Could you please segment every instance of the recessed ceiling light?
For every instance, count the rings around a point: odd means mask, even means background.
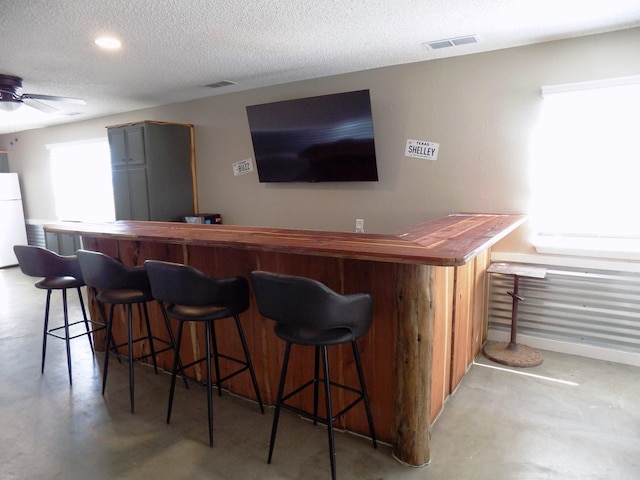
[[[121,43],[118,39],[111,37],[99,37],[93,42],[101,48],[113,50],[121,48]]]

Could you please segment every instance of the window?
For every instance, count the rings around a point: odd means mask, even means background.
[[[535,134],[531,177],[533,197],[530,211],[532,225],[538,236],[534,241],[535,246],[566,243],[573,250],[580,250],[581,241],[591,243],[590,249],[607,249],[640,250],[640,76],[610,81],[548,87],[543,87],[544,105]],[[556,251],[548,251],[544,253],[568,253]]]
[[[74,221],[93,221],[98,222],[115,220],[109,148],[107,140],[99,139],[87,141],[46,145],[50,152],[53,189],[55,199],[56,213],[59,220]]]

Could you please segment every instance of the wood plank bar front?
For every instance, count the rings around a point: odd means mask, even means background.
[[[457,214],[438,219],[389,235],[363,234],[217,225],[202,225],[158,222],[118,222],[105,224],[63,223],[44,226],[47,232],[82,236],[84,248],[103,252],[131,265],[142,265],[147,258],[189,264],[215,277],[241,275],[249,277],[251,270],[259,269],[315,278],[342,294],[369,291],[374,299],[374,316],[370,332],[358,341],[378,438],[391,444],[395,458],[408,465],[421,466],[430,462],[430,426],[444,407],[445,400],[460,382],[486,338],[487,318],[487,286],[485,271],[488,265],[491,246],[525,222],[525,216],[517,215]],[[284,346],[273,332],[273,324],[260,316],[252,293],[250,309],[241,316],[263,399],[267,403],[274,404]],[[336,347],[330,366],[333,376],[340,381],[358,383],[350,350]],[[289,379],[293,382],[306,375],[314,361],[307,349],[293,349]],[[364,434],[369,433],[364,409],[354,408],[341,419],[339,427]],[[190,342],[183,342],[181,354],[184,361],[195,358],[204,347],[203,333],[193,328]],[[223,386],[236,394],[250,398],[254,396],[250,380],[242,375],[231,380]],[[151,304],[148,309],[159,334],[163,325],[158,306]],[[123,310],[114,321],[114,335],[124,335],[126,324]],[[220,323],[219,338],[234,339],[233,326]],[[159,359],[159,365],[167,370],[171,367],[172,355],[167,353]],[[187,374],[202,380],[202,369],[194,368]],[[337,397],[337,409],[349,403],[349,398]],[[96,300],[90,297],[91,315],[97,315]],[[308,408],[312,398],[302,397],[299,406]],[[241,346],[230,343],[231,354]]]

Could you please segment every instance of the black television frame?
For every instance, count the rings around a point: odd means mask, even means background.
[[[379,180],[378,175],[373,123],[369,90],[354,91],[279,101],[246,107],[258,175],[260,183],[280,183],[297,182],[308,183],[331,182],[374,182]]]

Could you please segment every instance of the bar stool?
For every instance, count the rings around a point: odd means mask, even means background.
[[[62,256],[45,248],[29,245],[16,245],[13,247],[21,270],[25,275],[42,278],[35,283],[36,287],[47,291],[43,335],[41,373],[44,373],[46,355],[47,337],[51,336],[65,340],[68,366],[69,382],[72,386],[72,370],[70,340],[82,336],[87,336],[92,353],[95,353],[91,337],[94,332],[104,329],[105,325],[98,322],[91,321],[87,317],[81,290],[85,284],[77,257],[75,255],[69,256]],[[51,295],[53,290],[60,290],[62,294],[64,322],[63,326],[49,328],[49,316]],[[83,319],[70,323],[68,316],[67,291],[69,288],[77,288]],[[84,322],[85,330],[78,333],[71,333],[70,328]],[[64,330],[64,334],[59,334],[59,330]]]
[[[332,478],[336,479],[335,445],[333,423],[359,402],[364,401],[373,447],[377,449],[377,444],[371,411],[358,349],[356,341],[368,331],[372,320],[373,302],[370,294],[364,293],[340,295],[318,281],[307,278],[254,270],[251,274],[260,314],[275,321],[275,332],[286,344],[276,403],[269,450],[268,463],[271,463],[280,412],[283,407],[313,420],[315,425],[318,421],[327,425]],[[360,390],[331,381],[329,375],[327,346],[351,343],[360,383]],[[291,348],[293,344],[315,347],[314,377],[285,395],[284,390]],[[357,398],[335,415],[333,414],[330,387],[337,387],[355,394]],[[313,386],[314,404],[312,413],[285,402],[309,386]],[[319,383],[324,384],[324,392],[326,408],[326,418],[318,415]],[[319,374],[320,351],[323,359],[323,379]]]
[[[117,259],[99,252],[84,250],[78,250],[77,255],[86,284],[93,290],[102,316],[107,326],[107,331],[105,343],[105,356],[103,376],[102,394],[104,395],[107,379],[110,353],[112,348],[119,357],[119,347],[127,345],[127,354],[129,371],[130,403],[131,413],[134,413],[134,359],[140,360],[151,356],[155,372],[158,373],[156,355],[165,351],[173,349],[174,343],[171,330],[167,324],[171,342],[153,336],[150,324],[146,302],[153,300],[149,283],[145,268],[141,266],[127,266]],[[112,334],[114,311],[116,305],[125,305],[127,315],[127,343],[117,344]],[[142,306],[146,327],[146,335],[133,339],[133,322],[132,307],[135,303]],[[150,353],[144,354],[134,358],[133,344],[144,341],[148,342]],[[161,342],[167,346],[158,351],[155,350],[154,341]],[[107,320],[104,304],[110,304],[110,312]]]
[[[516,343],[517,329],[518,309],[519,302],[526,299],[519,293],[519,283],[520,277],[536,278],[541,279],[546,277],[546,268],[529,265],[502,263],[494,263],[487,269],[487,273],[494,273],[513,276],[514,282],[514,290],[506,293],[512,297],[512,312],[510,342],[500,342],[490,341],[486,342],[483,348],[483,352],[484,356],[491,360],[504,365],[516,367],[533,367],[541,364],[543,360],[542,355],[536,350],[525,345]]]
[[[168,322],[167,314],[178,321],[178,329],[171,383],[167,416],[167,424],[170,420],[175,389],[176,374],[180,373],[184,376],[184,369],[204,361],[206,368],[207,401],[209,429],[209,444],[213,447],[213,419],[211,360],[213,357],[218,395],[222,393],[221,386],[223,382],[249,369],[255,393],[261,412],[265,413],[256,377],[242,326],[238,315],[249,308],[249,288],[247,280],[241,276],[219,279],[213,278],[190,266],[157,260],[146,260],[145,264],[150,282],[153,296],[159,302],[166,321]],[[180,359],[180,347],[183,335],[183,327],[186,322],[203,322],[205,327],[205,356],[183,366]],[[234,319],[244,353],[244,359],[238,359],[218,351],[215,330],[215,321],[231,317]],[[221,378],[219,362],[220,357],[241,366],[240,368]]]

